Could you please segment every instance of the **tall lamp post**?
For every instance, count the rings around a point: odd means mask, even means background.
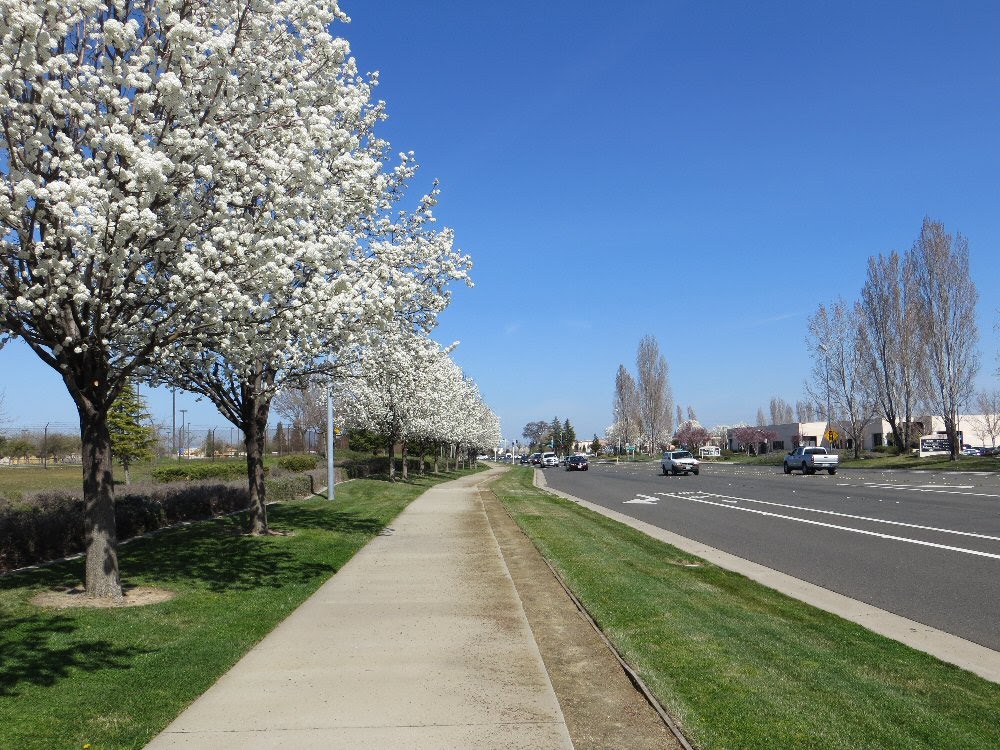
[[[832,430],[831,400],[829,374],[829,350],[826,344],[820,342],[817,347],[823,352],[824,356],[825,385],[826,391],[826,404],[827,408],[826,412],[827,426],[825,437],[829,438],[829,435]],[[833,442],[829,439],[831,451],[833,447]]]
[[[328,500],[335,500],[335,480],[334,457],[335,444],[334,425],[333,382],[332,375],[327,388],[327,472],[328,476],[327,495]]]

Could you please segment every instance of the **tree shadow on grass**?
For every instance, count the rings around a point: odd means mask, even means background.
[[[48,613],[41,613],[31,617],[3,619],[0,631],[0,697],[15,697],[24,686],[52,686],[76,671],[95,672],[107,669],[126,669],[145,652],[131,648],[124,648],[104,639],[88,640],[80,636],[80,625],[72,616]]]
[[[280,538],[250,536],[243,534],[236,524],[217,522],[197,525],[164,533],[151,538],[138,540],[128,545],[121,556],[121,566],[126,576],[133,576],[168,586],[173,582],[207,589],[214,592],[245,591],[261,588],[279,588],[331,575],[336,569],[331,565],[301,560],[292,552],[284,548]]]
[[[383,528],[385,524],[379,519],[350,512],[338,511],[327,508],[304,507],[300,505],[281,505],[269,511],[269,523],[279,528],[310,529],[327,531],[345,534],[359,534],[377,535]]]

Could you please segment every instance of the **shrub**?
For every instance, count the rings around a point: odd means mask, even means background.
[[[16,503],[0,499],[0,572],[6,571],[79,553],[84,550],[84,504],[79,492],[51,491],[31,495]],[[123,540],[181,522],[199,520],[246,509],[248,502],[248,491],[244,483],[187,482],[167,485],[132,485],[120,492],[115,501],[118,538]],[[305,472],[266,480],[267,501],[287,501],[312,493],[313,476]]]
[[[283,456],[277,461],[280,467],[289,471],[298,472],[309,471],[315,469],[318,463],[316,456],[305,454]]]
[[[313,479],[311,475],[302,473],[273,478],[265,482],[266,501],[280,502],[289,501],[304,495],[313,493]]]
[[[155,467],[152,473],[154,480],[162,483],[182,481],[217,480],[242,480],[247,478],[247,466],[245,462],[214,462],[206,463],[186,461],[173,464],[167,464]],[[269,467],[264,466],[265,476],[269,473]]]

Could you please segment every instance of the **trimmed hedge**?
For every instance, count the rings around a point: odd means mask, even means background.
[[[36,494],[16,503],[0,499],[0,572],[7,571],[84,552],[84,504],[79,492],[51,491]],[[133,486],[120,491],[115,500],[115,507],[118,539],[123,540],[185,521],[201,520],[228,513],[245,510],[249,501],[246,485],[235,483],[201,482],[181,484]],[[288,501],[311,494],[313,490],[313,477],[308,474],[292,474],[265,480],[267,501]]]
[[[216,462],[205,463],[189,461],[185,461],[176,463],[158,466],[152,470],[152,475],[155,481],[162,483],[184,481],[219,480],[227,481],[242,480],[247,479],[247,464],[243,462]],[[264,467],[265,476],[269,475],[269,467]]]
[[[296,472],[309,471],[317,468],[318,462],[316,456],[305,454],[297,454],[282,457],[278,459],[278,466],[286,470]]]

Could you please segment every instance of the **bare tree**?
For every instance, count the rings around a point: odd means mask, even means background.
[[[835,422],[852,439],[855,458],[860,456],[864,429],[875,416],[875,404],[864,384],[869,375],[862,352],[859,305],[850,306],[839,298],[829,310],[822,304],[808,322],[807,344],[813,357],[812,377],[805,384],[806,391],[815,401],[830,405],[826,415],[828,427],[833,427]]]
[[[756,418],[756,427],[762,427],[767,425],[767,420],[764,412],[762,408],[758,408]]]
[[[978,293],[970,275],[967,240],[961,234],[949,235],[942,224],[925,217],[920,234],[911,251],[916,293],[917,321],[922,353],[928,364],[928,374],[923,391],[926,402],[942,415],[950,444],[952,460],[957,460],[961,446],[958,439],[958,420],[961,407],[969,402],[973,394],[973,382],[979,366],[978,333],[975,316]]]
[[[890,425],[895,445],[904,452],[913,439],[911,422],[916,405],[922,373],[918,336],[915,281],[915,265],[911,256],[902,261],[894,250],[887,257],[875,256],[869,258],[867,275],[859,307],[863,324],[860,343],[864,364],[871,376],[863,380],[880,414]]]
[[[792,406],[779,397],[772,397],[770,402],[771,424],[788,424],[794,420]]]
[[[677,427],[680,427],[684,421],[683,412],[681,405],[677,403],[676,408],[676,413],[675,418]]]
[[[689,405],[687,409],[687,416],[689,421],[696,422],[698,421],[695,411],[692,406]]]
[[[327,397],[325,384],[319,382],[309,381],[302,387],[296,387],[290,384],[277,393],[272,403],[272,410],[283,418],[305,430],[315,430],[325,433],[327,416]]]
[[[669,382],[668,367],[665,359],[661,354],[655,338],[651,334],[642,338],[639,344],[636,361],[638,374],[637,387],[640,414],[644,433],[649,438],[651,451],[670,437],[673,431],[672,419],[673,397]]]
[[[976,405],[979,416],[977,420],[981,433],[991,438],[991,447],[996,447],[997,441],[1000,437],[1000,390],[978,392],[976,396]]]
[[[816,410],[814,404],[808,401],[797,401],[795,409],[797,421],[802,422],[811,422],[816,421]]]
[[[635,381],[623,365],[619,365],[615,383],[615,397],[613,406],[615,422],[615,434],[621,438],[626,444],[639,437],[641,430],[641,420],[637,387]]]

